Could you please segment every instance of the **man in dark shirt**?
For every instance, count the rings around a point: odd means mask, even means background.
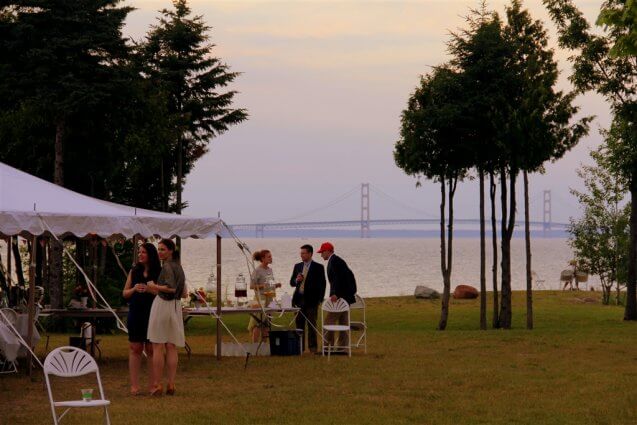
[[[319,305],[322,303],[325,295],[326,283],[324,266],[312,260],[313,248],[311,245],[303,245],[300,249],[300,255],[302,262],[296,264],[293,269],[292,275],[290,279],[290,285],[295,288],[292,300],[293,305],[300,308],[301,312],[297,315],[296,322],[297,329],[302,329],[304,336],[306,333],[306,321],[310,323],[307,326],[307,337],[308,347],[311,352],[317,352],[318,348],[316,331],[317,327],[317,318]],[[302,349],[305,350],[305,335],[303,339]]]
[[[348,304],[352,304],[356,302],[355,295],[357,291],[356,281],[353,273],[344,260],[340,257],[334,254],[334,246],[330,242],[326,242],[321,245],[319,252],[323,259],[327,261],[327,274],[330,285],[330,300],[333,302],[340,298],[344,299]],[[338,324],[347,325],[347,312],[343,313],[329,313],[325,319],[325,324]],[[342,347],[347,347],[349,344],[348,334],[341,331],[336,345]],[[330,332],[327,336],[328,344],[333,345],[334,335]]]

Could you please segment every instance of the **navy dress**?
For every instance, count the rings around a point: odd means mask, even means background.
[[[127,323],[129,341],[139,343],[148,342],[147,334],[150,312],[155,296],[155,295],[145,292],[134,292],[129,300],[129,309]],[[139,283],[145,284],[150,281],[157,281],[157,277],[148,276],[144,276],[144,267],[136,267],[131,270],[131,287]]]

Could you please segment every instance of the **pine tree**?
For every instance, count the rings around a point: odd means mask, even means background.
[[[229,67],[212,55],[214,45],[209,43],[208,33],[211,29],[204,22],[202,16],[192,16],[186,0],[174,0],[174,10],[162,9],[158,25],[154,26],[147,36],[143,49],[148,77],[166,96],[170,124],[174,129],[176,137],[168,150],[173,155],[163,158],[163,184],[168,188],[173,178],[173,169],[176,180],[175,205],[169,205],[169,194],[164,192],[164,208],[181,213],[185,205],[182,200],[182,190],[185,177],[192,168],[196,160],[206,153],[211,139],[225,132],[233,125],[238,124],[247,119],[247,112],[243,109],[233,109],[232,104],[237,91],[231,90],[219,92],[234,81],[238,73],[229,71]]]

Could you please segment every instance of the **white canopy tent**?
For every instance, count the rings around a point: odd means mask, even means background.
[[[168,238],[177,236],[182,237],[209,238],[221,234],[223,223],[219,218],[196,218],[141,209],[104,201],[86,196],[53,184],[18,170],[0,162],[0,235],[6,236],[21,235],[40,235],[48,231],[41,221],[46,223],[51,232],[58,236],[73,235],[81,238],[91,234],[105,238],[116,235],[128,238],[138,235],[144,237],[158,236]]]
[[[221,233],[230,230],[220,218],[197,218],[136,208],[100,200],[61,187],[16,169],[0,162],[0,237],[10,237],[14,236],[33,237],[46,234],[59,238],[71,235],[78,237],[97,236],[104,238],[115,236],[131,239],[136,236],[149,237],[216,238],[217,254],[216,262],[217,274],[217,356],[220,360],[221,332],[220,326],[221,298]],[[32,323],[34,307],[33,289],[29,295],[29,312]],[[93,285],[86,275],[89,284]],[[33,279],[30,286],[34,286]]]

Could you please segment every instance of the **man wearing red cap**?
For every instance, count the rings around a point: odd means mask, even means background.
[[[330,299],[333,303],[339,298],[344,299],[348,304],[352,304],[356,302],[355,295],[357,291],[356,281],[353,273],[344,260],[340,257],[334,254],[334,247],[332,243],[328,242],[324,242],[318,251],[323,259],[327,261],[327,274],[330,285]],[[329,313],[325,320],[326,324],[340,324],[347,325],[347,313]],[[340,332],[337,345],[340,346],[345,346],[349,345],[348,337],[346,332]],[[334,345],[333,341],[334,337],[331,332],[327,334],[328,344]]]

